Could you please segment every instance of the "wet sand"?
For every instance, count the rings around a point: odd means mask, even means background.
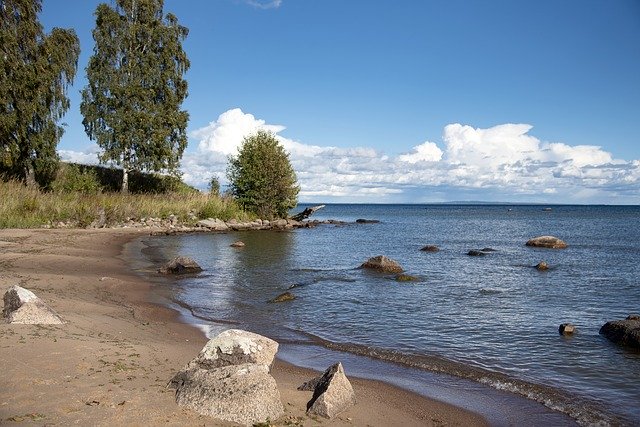
[[[0,362],[4,368],[0,397],[0,424],[67,425],[231,425],[177,406],[174,399],[174,391],[165,387],[172,375],[199,352],[207,340],[201,331],[180,321],[178,313],[156,302],[151,291],[152,285],[131,271],[124,259],[123,248],[128,241],[149,233],[141,230],[119,229],[115,230],[0,230],[0,293],[15,283],[31,290],[59,313],[68,323],[58,326],[16,325],[0,324]],[[427,398],[381,382],[350,377],[359,403],[335,419],[310,418],[304,412],[311,393],[295,390],[298,385],[319,373],[277,360],[272,369],[281,393],[286,414],[271,425],[382,426],[487,425],[482,417],[466,410]]]

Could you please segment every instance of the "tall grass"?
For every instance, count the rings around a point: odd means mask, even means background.
[[[4,182],[0,181],[0,228],[36,228],[60,222],[70,223],[78,227],[84,227],[98,219],[103,211],[108,226],[124,222],[128,219],[137,219],[145,217],[164,218],[174,214],[183,224],[193,224],[199,219],[211,217],[226,220],[233,218],[240,220],[248,220],[254,217],[240,209],[234,201],[197,192],[188,194],[136,194],[72,192],[62,191],[43,192],[35,188],[26,187],[21,183],[14,181]]]

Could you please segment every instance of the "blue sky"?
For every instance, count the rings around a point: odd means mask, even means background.
[[[165,12],[173,12],[190,31],[184,47],[190,59],[189,94],[183,106],[190,112],[189,145],[183,161],[184,180],[203,188],[213,173],[223,181],[227,155],[234,153],[243,135],[264,127],[275,132],[289,151],[302,187],[301,200],[323,202],[431,202],[457,200],[599,203],[640,203],[640,3],[636,0],[502,0],[480,1],[440,0],[401,1],[324,0],[165,0]],[[86,137],[81,122],[79,92],[86,83],[84,70],[94,45],[91,37],[97,0],[43,0],[42,22],[47,30],[54,26],[75,28],[82,47],[77,80],[70,90],[72,106],[64,121],[69,125],[59,147],[62,158],[95,163],[96,146]]]

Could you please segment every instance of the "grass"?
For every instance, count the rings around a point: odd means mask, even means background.
[[[128,219],[152,218],[166,218],[170,215],[175,215],[183,224],[194,224],[198,219],[209,218],[219,218],[223,220],[234,218],[240,221],[254,219],[252,215],[243,211],[233,200],[208,195],[197,191],[161,194],[123,194],[115,192],[98,192],[93,194],[76,191],[56,191],[44,192],[34,188],[27,187],[16,181],[0,182],[0,228],[38,228],[48,224],[55,224],[59,222],[72,223],[73,226],[85,227],[98,219],[103,211],[107,226],[124,222]]]

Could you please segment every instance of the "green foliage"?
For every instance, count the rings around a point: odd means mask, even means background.
[[[87,194],[95,194],[100,192],[102,187],[94,169],[89,167],[84,167],[74,164],[62,164],[55,181],[53,182],[52,187],[53,191],[62,192],[77,192]]]
[[[211,179],[208,186],[209,188],[209,194],[212,196],[219,197],[220,195],[220,183],[217,177],[214,174]]]
[[[289,210],[296,206],[299,189],[295,172],[290,163],[288,155],[271,132],[259,131],[254,135],[245,137],[237,155],[230,158],[227,174],[230,184],[231,193],[243,209],[253,212],[261,218],[271,219],[287,217]]]
[[[175,174],[187,143],[186,128],[189,113],[179,109],[187,94],[187,83],[182,77],[190,65],[182,44],[188,33],[188,29],[178,24],[177,18],[171,14],[163,15],[163,0],[116,0],[114,8],[107,4],[100,4],[96,10],[96,25],[92,35],[95,41],[94,53],[87,68],[88,85],[82,92],[81,112],[84,117],[83,123],[88,136],[97,142],[103,151],[100,158],[102,162],[113,162],[123,168],[122,191],[128,191],[128,172],[145,170]]]
[[[0,0],[0,171],[3,175],[20,179],[29,184],[37,183],[44,187],[54,178],[58,160],[56,147],[63,133],[63,128],[57,124],[69,107],[69,100],[66,95],[68,85],[72,83],[77,69],[77,61],[80,50],[78,38],[73,30],[54,28],[49,35],[45,35],[37,16],[41,9],[41,0]]]

